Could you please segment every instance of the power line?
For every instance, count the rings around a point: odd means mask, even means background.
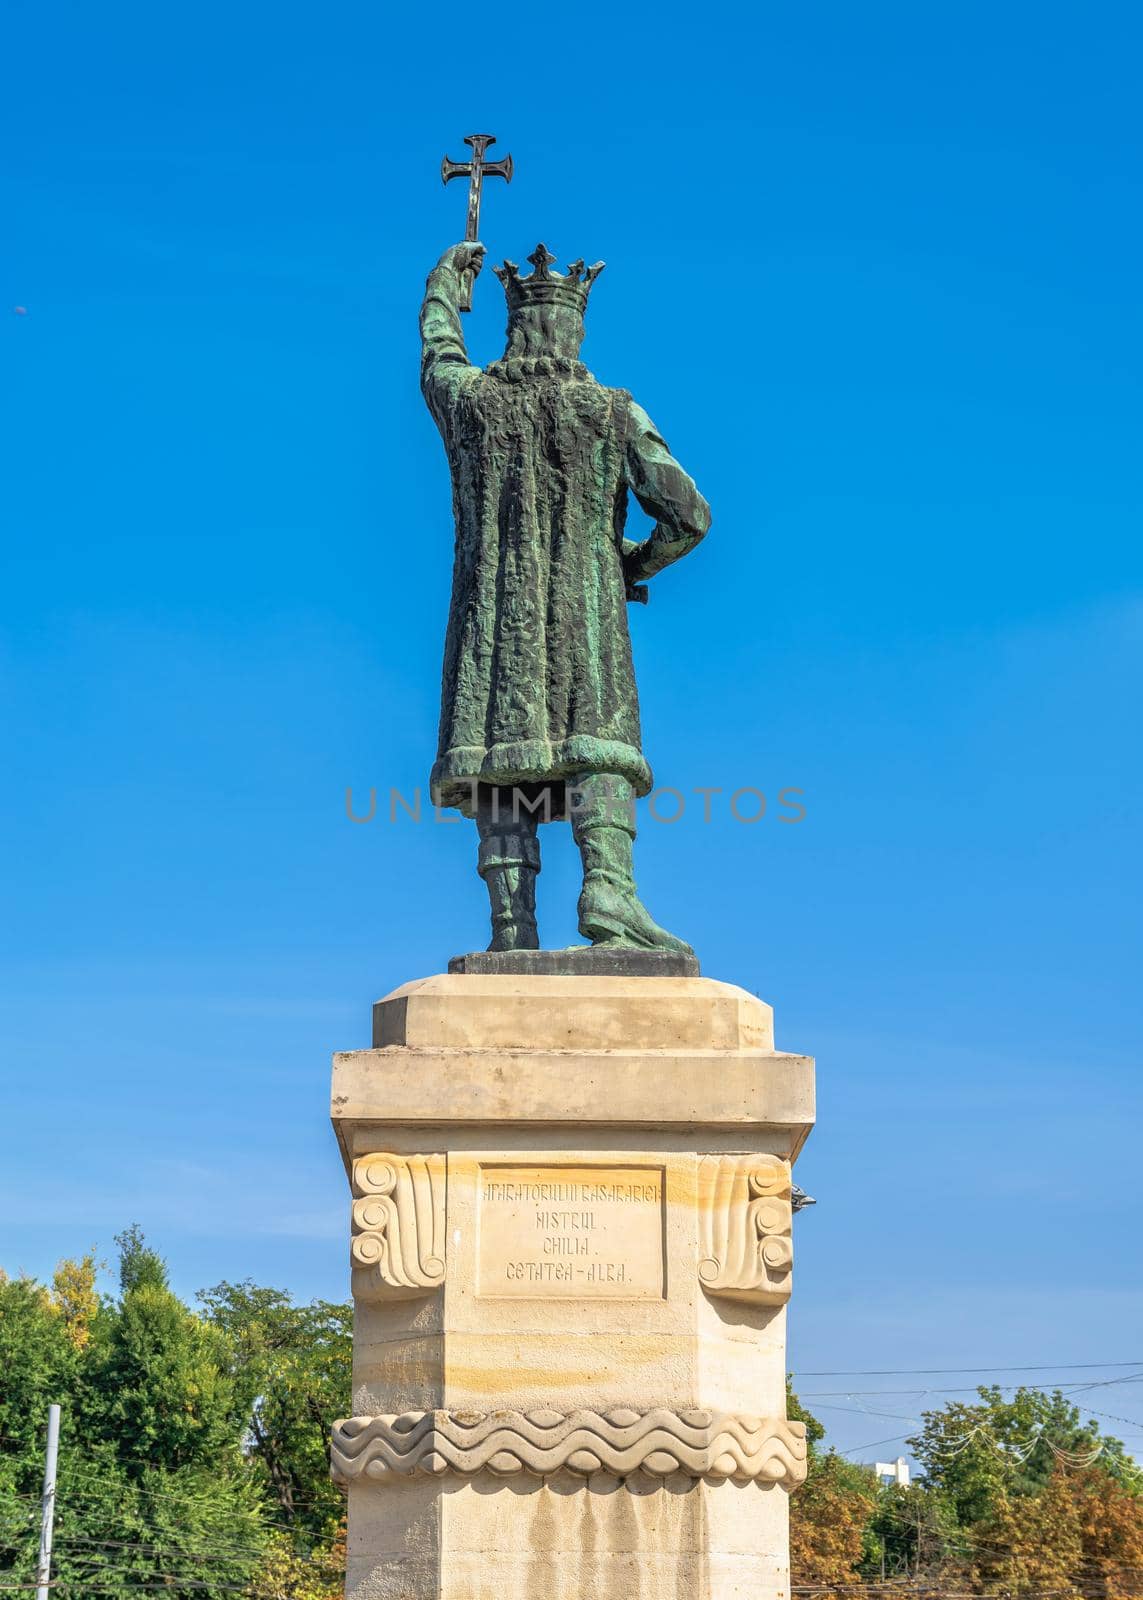
[[[91,1503],[100,1503],[107,1489],[109,1480],[94,1470],[68,1463],[61,1473],[60,1498],[72,1501],[85,1498]],[[218,1505],[218,1495],[188,1493],[177,1489],[159,1489],[147,1488],[132,1478],[125,1476],[116,1481],[132,1493],[151,1499],[175,1501],[181,1506],[202,1505]],[[324,1507],[328,1502],[308,1499],[293,1501],[293,1510],[306,1510]],[[39,1502],[39,1495],[19,1495],[12,1491],[0,1490],[0,1494],[12,1493],[14,1498],[26,1498]],[[272,1509],[285,1510],[276,1498]],[[280,1524],[285,1529],[289,1524]]]
[[[900,1596],[911,1594],[939,1597],[943,1600],[982,1600],[979,1591],[972,1595],[943,1588],[939,1580],[911,1577],[892,1580],[860,1580],[849,1582],[793,1586],[793,1592],[821,1592],[868,1593]],[[1021,1600],[1045,1600],[1049,1597],[1064,1600],[1078,1592],[1106,1595],[1106,1584],[1097,1573],[1077,1574],[1056,1589],[1020,1590]],[[1137,1574],[1143,1573],[1143,1566],[1127,1564],[1121,1570]],[[994,1589],[988,1592],[992,1600],[999,1600]]]
[[[1102,1370],[1132,1367],[1143,1367],[1143,1357],[1135,1361],[1037,1364],[1021,1366],[967,1367],[939,1369],[878,1369],[806,1370],[791,1375],[805,1377],[940,1375],[953,1375],[970,1373],[1043,1371]]]
[[[258,1556],[264,1553],[262,1549],[246,1545],[221,1544],[212,1539],[208,1529],[198,1529],[199,1537],[210,1541],[207,1549],[156,1544],[138,1541],[97,1540],[82,1534],[67,1532],[66,1520],[63,1529],[56,1535],[56,1549],[67,1549],[76,1544],[101,1548],[144,1550],[159,1554],[185,1555],[198,1559],[211,1559],[217,1556]],[[100,1502],[65,1493],[59,1509],[64,1516],[91,1514],[93,1507],[98,1512]],[[23,1513],[25,1526],[30,1526],[32,1519],[32,1507],[39,1504],[39,1496],[0,1490],[0,1509],[5,1499],[26,1503],[28,1509]],[[251,1515],[257,1518],[257,1528],[268,1534],[296,1534],[297,1530],[285,1524],[263,1519],[258,1508],[252,1508]],[[103,1520],[112,1524],[122,1520],[112,1507]],[[181,1500],[177,1494],[172,1499]]]
[[[145,1551],[153,1555],[191,1558],[197,1561],[224,1560],[244,1556],[260,1558],[267,1554],[264,1547],[211,1543],[208,1549],[182,1547],[169,1543],[160,1545],[149,1542],[98,1540],[79,1535],[61,1536],[60,1547],[79,1545],[95,1549],[109,1549]],[[303,1556],[295,1552],[298,1559],[308,1564],[324,1565],[311,1555]]]
[[[928,1386],[894,1390],[879,1389],[875,1390],[798,1391],[799,1398],[818,1398],[834,1395],[849,1397],[859,1394],[877,1396],[900,1395],[916,1395],[979,1394],[980,1385],[962,1386]],[[1143,1382],[1143,1372],[1129,1377],[1109,1380],[1109,1385],[1093,1384],[1069,1385],[1061,1387],[1054,1383],[1019,1383],[990,1386],[1002,1390],[1053,1390],[1060,1387],[1060,1392],[1070,1394],[1083,1392],[1090,1388],[1139,1382]]]
[[[266,1553],[262,1547],[214,1544],[207,1550],[190,1547],[181,1547],[170,1543],[162,1545],[145,1542],[106,1540],[98,1540],[79,1535],[62,1535],[58,1547],[64,1550],[76,1545],[92,1549],[106,1549],[144,1551],[151,1555],[193,1559],[197,1562],[214,1560],[227,1562],[240,1557],[260,1558]]]
[[[209,1589],[215,1592],[249,1594],[249,1584],[234,1585],[219,1583],[211,1579],[199,1580],[184,1578],[174,1574],[165,1573],[155,1575],[161,1581],[129,1582],[127,1586],[130,1590],[147,1591],[166,1590],[169,1594],[172,1584],[181,1589]],[[50,1590],[80,1589],[83,1594],[97,1593],[118,1595],[123,1592],[123,1583],[93,1585],[88,1579],[55,1579],[48,1584]],[[0,1584],[0,1591],[25,1591],[36,1588],[34,1581],[14,1584]]]
[[[910,1436],[903,1434],[896,1436],[892,1436],[862,1445],[837,1452],[841,1455],[855,1454],[859,1451],[870,1450],[878,1447],[882,1444],[903,1441]]]
[[[916,1535],[919,1543],[923,1535],[948,1547],[961,1547],[993,1555],[1012,1556],[1012,1547],[978,1540],[965,1531],[944,1532],[938,1527],[908,1519],[902,1513],[901,1508],[883,1502],[872,1514],[872,1522],[884,1519],[895,1522],[897,1526],[906,1532]],[[1135,1571],[1140,1570],[1134,1563],[1106,1561],[1105,1566],[1119,1570]]]
[[[912,1423],[915,1428],[924,1427],[924,1416],[915,1416],[910,1414],[886,1413],[862,1406],[850,1407],[826,1404],[819,1404],[816,1409],[844,1412],[853,1415],[862,1415],[876,1418],[904,1420]],[[1138,1419],[1132,1419],[1087,1408],[1081,1407],[1078,1409],[1092,1416],[1096,1416],[1135,1427],[1143,1427],[1143,1423]],[[1120,1442],[1114,1440],[1114,1436],[1106,1435],[1098,1441],[1102,1447],[1110,1442]],[[894,1436],[902,1440],[907,1440],[911,1435]],[[1094,1435],[1099,1436],[1098,1425],[1094,1425]],[[843,1450],[844,1455],[852,1452]],[[882,1442],[893,1442],[891,1439]]]
[[[128,1476],[125,1481],[134,1493],[156,1498],[167,1498],[178,1499],[181,1504],[217,1503],[214,1495],[190,1494],[179,1491],[149,1489]],[[101,1489],[107,1488],[107,1478],[94,1469],[68,1463],[64,1473],[66,1479],[65,1488],[71,1488],[73,1478],[83,1481],[86,1474],[91,1473],[89,1481],[97,1483]],[[311,1499],[297,1499],[293,1501],[293,1509],[311,1509],[323,1505],[327,1502]],[[25,1449],[30,1447],[30,1441],[0,1434],[0,1441],[19,1445]],[[246,1460],[257,1459],[257,1453],[253,1452]],[[121,1468],[124,1464],[116,1461],[116,1466]],[[137,1462],[133,1465],[150,1465]]]

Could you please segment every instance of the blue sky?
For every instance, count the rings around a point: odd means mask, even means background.
[[[513,186],[489,186],[483,235],[492,255],[522,258],[540,237],[564,259],[606,257],[583,353],[601,379],[633,389],[713,503],[712,535],[633,619],[647,750],[661,785],[722,787],[706,826],[697,798],[677,825],[646,825],[638,846],[639,882],[655,915],[696,944],[708,974],[746,985],[776,1006],[779,1045],[818,1055],[820,1123],[798,1171],[820,1205],[801,1220],[790,1359],[799,1372],[1127,1362],[1143,1355],[1138,1166],[1140,1000],[1141,379],[1140,14],[1129,5],[835,4],[458,11],[454,16],[374,5],[205,4],[192,8],[15,4],[5,20],[0,338],[5,558],[0,684],[7,776],[0,790],[4,848],[0,1262],[36,1273],[139,1220],[184,1290],[247,1274],[306,1296],[346,1294],[344,1184],[326,1119],[329,1051],[367,1043],[371,1000],[484,940],[486,912],[468,825],[349,823],[343,796],[424,784],[432,758],[452,537],[445,460],[416,388],[415,317],[425,271],[463,229],[463,186],[440,187],[437,166],[471,128],[493,129],[518,165]],[[837,1442],[855,1451],[896,1434],[925,1398],[847,1396],[905,1380],[804,1378]],[[553,828],[540,888],[546,942],[575,938],[571,842]],[[468,323],[476,358],[500,354],[503,299],[489,272]],[[1143,1441],[1143,1385],[1088,1394],[1128,1443]],[[760,823],[734,823],[726,800],[749,785],[771,802]],[[779,823],[778,790],[805,790],[805,821]]]

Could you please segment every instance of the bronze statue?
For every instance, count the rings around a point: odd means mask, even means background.
[[[460,319],[485,256],[470,212],[471,239],[447,250],[429,276],[421,313],[423,393],[442,435],[451,468],[456,532],[452,595],[445,649],[438,753],[431,780],[434,802],[474,818],[479,832],[478,869],[490,892],[493,951],[538,949],[534,884],[540,865],[538,821],[569,819],[585,873],[578,908],[580,932],[597,945],[690,953],[690,947],[655,924],[637,896],[633,875],[634,799],[653,787],[644,753],[625,604],[645,597],[644,582],[694,548],[710,527],[709,507],[643,410],[626,391],[602,386],[579,360],[588,296],[603,264],[575,263],[562,275],[541,243],[529,258],[535,270],[524,277],[510,260],[496,269],[509,303],[506,355],[483,370],[468,361]],[[623,537],[629,490],[656,524],[649,538],[638,544]]]

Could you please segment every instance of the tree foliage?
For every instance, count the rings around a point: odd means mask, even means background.
[[[956,1402],[924,1414],[920,1433],[909,1441],[924,1475],[908,1487],[878,1485],[869,1473],[820,1448],[825,1431],[790,1393],[788,1414],[807,1422],[810,1443],[807,1481],[790,1502],[792,1586],[839,1594],[859,1584],[907,1585],[924,1593],[1010,1597],[1014,1600],[1141,1600],[1143,1586],[1143,1476],[1117,1439],[1105,1436],[1064,1395],[1020,1388],[1007,1398],[1000,1389],[984,1387],[972,1404]]]
[[[872,1479],[832,1451],[812,1456],[806,1480],[790,1503],[790,1559],[792,1584],[839,1589],[856,1581],[860,1565],[869,1552],[867,1531],[877,1490]]]
[[[1082,1546],[1070,1486],[1063,1471],[1056,1473],[1035,1492],[1015,1494],[1001,1488],[987,1517],[974,1525],[975,1542],[969,1567],[974,1588],[983,1593],[1001,1592],[1014,1596],[1070,1592],[1081,1571]]]
[[[347,1307],[297,1307],[273,1290],[213,1291],[202,1313],[190,1309],[171,1291],[163,1261],[134,1228],[119,1236],[119,1293],[98,1295],[94,1254],[60,1264],[49,1288],[25,1278],[0,1282],[0,1572],[17,1582],[30,1580],[36,1563],[44,1430],[49,1403],[63,1403],[52,1591],[67,1600],[90,1593],[125,1598],[147,1585],[159,1586],[175,1600],[205,1600],[245,1590],[266,1600],[330,1600],[339,1593],[344,1554],[338,1543],[342,1500],[329,1479],[326,1445],[330,1422],[349,1398]],[[292,1491],[283,1498],[267,1464],[272,1450]]]
[[[345,1569],[345,1536],[343,1522],[331,1546],[304,1557],[290,1538],[278,1533],[271,1540],[248,1590],[251,1600],[342,1600]]]
[[[209,1319],[225,1338],[241,1415],[246,1421],[251,1459],[286,1524],[303,1529],[310,1538],[324,1542],[333,1536],[342,1515],[343,1499],[329,1477],[328,1444],[333,1421],[345,1412],[349,1389],[352,1337],[351,1307],[321,1301],[295,1306],[284,1293],[245,1282],[237,1285],[223,1283],[199,1296]]]
[[[938,1411],[924,1412],[921,1433],[908,1440],[930,1487],[940,1490],[952,1503],[959,1525],[968,1526],[991,1517],[1001,1495],[1017,1496],[1040,1493],[1048,1487],[1058,1460],[1077,1467],[1097,1458],[1102,1471],[1125,1483],[1133,1472],[1119,1440],[1101,1435],[1095,1420],[1084,1420],[1078,1408],[1062,1395],[1019,1387],[1009,1399],[996,1387],[981,1387],[975,1403],[952,1402]]]
[[[60,1317],[71,1341],[79,1352],[85,1350],[90,1340],[92,1327],[99,1309],[99,1297],[96,1285],[98,1265],[94,1251],[77,1260],[64,1260],[59,1263],[53,1277],[50,1302],[53,1312]]]
[[[821,1453],[819,1447],[825,1435],[825,1428],[802,1404],[787,1383],[787,1416],[806,1425],[808,1460],[807,1479],[793,1499],[790,1508],[790,1553],[791,1583],[797,1586],[840,1588],[855,1581],[859,1567],[869,1552],[868,1526],[875,1495],[875,1482],[834,1452]]]

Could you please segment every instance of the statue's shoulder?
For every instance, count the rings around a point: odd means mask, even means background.
[[[602,384],[582,362],[551,356],[508,356],[492,362],[480,372],[481,383],[467,390],[466,398],[483,414],[503,416],[555,408],[598,434],[626,439],[630,429],[630,420],[634,401],[629,391]]]
[[[583,384],[595,390],[625,394],[627,391],[609,391],[590,371],[585,364],[577,360],[547,355],[534,356],[507,356],[491,362],[482,370],[485,376],[498,382],[508,384],[525,383],[537,379],[554,379],[562,383]]]
[[[604,391],[608,397],[610,413],[619,437],[625,442],[630,432],[632,413],[636,404],[630,391],[617,387],[607,387]]]

